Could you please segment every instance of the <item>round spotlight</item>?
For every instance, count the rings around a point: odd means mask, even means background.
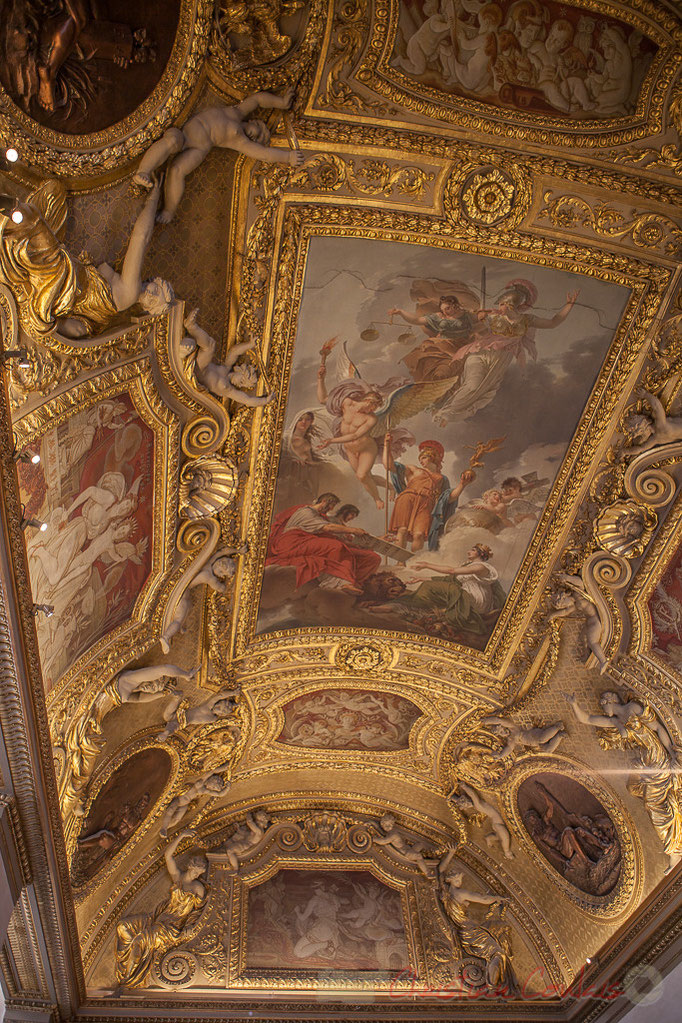
[[[14,210],[11,215],[11,219],[15,224],[19,224],[23,222],[23,213],[19,210]]]
[[[44,532],[48,530],[48,525],[46,522],[42,522],[39,528],[40,532]]]
[[[40,463],[41,459],[40,454],[36,452],[31,457],[31,463],[35,465]]]
[[[15,148],[11,147],[6,150],[5,155],[7,160],[12,163],[17,162],[19,158],[18,152]]]

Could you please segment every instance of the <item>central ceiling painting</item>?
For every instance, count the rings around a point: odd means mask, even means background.
[[[626,288],[567,272],[413,245],[329,238],[312,240],[308,256],[257,628],[259,632],[310,626],[362,626],[428,635],[483,650],[494,628],[616,330],[629,294]]]

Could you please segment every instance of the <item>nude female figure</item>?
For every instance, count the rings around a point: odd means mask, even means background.
[[[201,111],[189,119],[182,129],[170,128],[143,156],[133,181],[145,188],[152,187],[152,173],[162,166],[170,157],[174,157],[167,171],[164,195],[164,208],[157,218],[158,223],[170,224],[184,193],[186,177],[199,166],[214,147],[233,149],[249,157],[269,163],[283,163],[295,167],[302,165],[303,155],[299,150],[282,150],[269,146],[270,134],[263,121],[256,119],[247,120],[258,108],[287,110],[294,99],[294,89],[288,88],[282,97],[266,92],[259,92],[232,106],[211,107]]]
[[[379,510],[384,509],[384,503],[381,499],[371,471],[377,458],[379,450],[376,440],[371,434],[379,420],[375,413],[384,403],[384,399],[380,392],[374,390],[364,391],[359,385],[357,396],[351,395],[344,398],[341,403],[342,415],[338,434],[333,438],[324,441],[318,445],[318,450],[323,450],[332,445],[341,445],[358,480],[369,493]],[[324,356],[318,371],[318,399],[323,405],[328,397],[325,379],[327,373]]]

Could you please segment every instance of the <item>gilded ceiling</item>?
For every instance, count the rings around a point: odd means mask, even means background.
[[[677,930],[667,917],[682,886],[682,495],[682,191],[682,18],[675,2],[487,0],[106,0],[2,0],[0,130],[3,149],[0,224],[2,353],[3,620],[18,669],[2,679],[25,707],[18,731],[4,737],[34,749],[33,780],[8,765],[7,799],[40,803],[46,868],[33,867],[36,898],[15,908],[1,963],[10,1004],[56,1005],[54,1019],[173,1018],[225,1019],[272,1012],[344,1018],[344,1003],[367,999],[371,1018],[387,1019],[417,1004],[419,1018],[464,1017],[594,1019]],[[25,961],[42,927],[52,976]]]

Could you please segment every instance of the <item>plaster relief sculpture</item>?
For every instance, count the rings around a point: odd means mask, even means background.
[[[244,553],[245,547],[226,549],[214,555],[209,564],[197,571],[192,565],[188,570],[189,579],[169,618],[165,622],[164,632],[160,639],[162,650],[167,654],[170,650],[170,644],[174,636],[183,631],[184,623],[192,607],[192,599],[191,590],[199,586],[206,585],[217,592],[226,593],[228,583],[234,576],[236,569],[236,564],[231,555]]]
[[[673,417],[668,415],[660,398],[641,387],[637,392],[648,405],[652,416],[634,413],[627,416],[624,424],[631,440],[637,442],[629,444],[622,449],[621,454],[622,459],[638,455],[652,448],[682,441],[682,417]]]
[[[0,275],[12,290],[20,310],[22,325],[33,335],[39,338],[56,331],[69,338],[78,339],[109,330],[120,318],[120,314],[139,304],[148,315],[160,315],[169,309],[174,297],[171,285],[159,278],[142,282],[142,265],[151,239],[160,193],[160,182],[154,183],[132,230],[120,274],[106,262],[97,267],[70,254],[61,240],[67,215],[66,190],[62,182],[47,180],[21,203],[9,196],[0,196]],[[21,212],[22,220],[17,224],[9,217],[12,211]]]
[[[188,830],[178,835],[168,846],[164,854],[166,867],[172,883],[168,898],[159,904],[153,914],[140,914],[122,918],[117,927],[116,960],[116,980],[120,988],[132,988],[144,986],[155,959],[187,939],[205,904],[207,893],[206,885],[201,879],[205,875],[207,863],[203,855],[192,855],[183,870],[178,864],[177,849],[184,838],[194,838],[194,831]]]
[[[462,887],[464,878],[462,872],[448,868],[455,851],[451,848],[441,863],[438,873],[438,898],[450,928],[453,950],[482,959],[485,963],[487,986],[501,997],[514,997],[519,991],[517,979],[512,965],[511,945],[508,925],[492,922],[489,915],[484,924],[477,923],[471,916],[470,904],[494,907],[506,906],[510,900],[500,895],[479,893]]]
[[[460,810],[465,812],[473,810],[476,815],[489,819],[492,830],[485,838],[488,845],[496,840],[500,843],[504,856],[508,859],[512,859],[514,854],[511,850],[511,835],[500,812],[477,792],[475,788],[462,780],[458,780],[457,784],[448,795],[447,799]]]
[[[240,68],[269,63],[285,55],[292,45],[293,39],[280,28],[280,19],[289,17],[304,7],[304,0],[251,0],[247,2],[240,0],[222,0],[216,13],[216,27],[221,43],[230,51],[234,68]],[[233,49],[231,37],[237,37]]]
[[[199,166],[214,147],[228,148],[254,159],[270,163],[281,163],[296,167],[302,163],[303,157],[299,150],[282,150],[270,146],[270,133],[262,119],[248,119],[258,108],[287,110],[294,100],[294,89],[288,89],[282,97],[266,92],[260,92],[246,98],[240,103],[233,106],[211,107],[201,111],[188,120],[182,130],[175,128],[168,129],[159,141],[153,144],[141,160],[133,181],[144,188],[152,188],[154,172],[172,158],[166,174],[163,209],[156,219],[165,225],[171,222],[184,193],[186,176]]]
[[[239,825],[235,831],[225,843],[224,849],[225,855],[232,870],[237,871],[242,860],[248,858],[251,854],[262,842],[271,823],[271,818],[265,811],[261,809],[247,815],[243,823]]]
[[[194,707],[189,707],[188,702],[180,691],[174,694],[164,711],[164,719],[167,723],[165,729],[159,736],[159,741],[165,741],[177,730],[199,725],[212,724],[220,720],[230,717],[236,706],[236,698],[240,693],[240,687],[229,688],[225,687]]]
[[[166,837],[169,830],[180,824],[186,815],[191,804],[205,795],[211,799],[227,792],[230,787],[230,782],[224,773],[231,767],[229,762],[216,769],[207,771],[182,792],[171,800],[162,817],[159,831],[162,837]]]
[[[482,719],[481,724],[489,726],[504,740],[504,745],[500,750],[490,753],[494,759],[503,759],[514,754],[519,747],[527,747],[535,751],[550,754],[556,749],[565,736],[565,726],[561,721],[545,726],[536,726],[525,728],[507,718],[490,715]]]
[[[426,859],[423,853],[423,844],[407,840],[402,830],[397,827],[395,818],[392,814],[386,813],[379,822],[380,834],[373,838],[374,845],[384,847],[389,854],[401,863],[416,867],[427,877],[431,877],[436,861]]]
[[[256,343],[252,341],[234,345],[228,351],[225,362],[221,364],[213,361],[217,342],[197,324],[198,309],[193,309],[183,322],[190,336],[182,341],[184,349],[196,350],[194,369],[197,381],[218,398],[228,399],[249,407],[260,407],[269,403],[274,396],[274,392],[261,396],[247,394],[245,390],[253,390],[258,386],[259,378],[254,367],[246,363],[237,364],[240,357],[256,349]]]
[[[548,615],[548,621],[568,617],[576,613],[584,617],[582,636],[597,662],[602,675],[608,666],[608,659],[601,642],[603,627],[596,603],[588,592],[582,579],[578,576],[560,572],[555,576],[564,586],[554,596],[554,610]]]
[[[624,699],[616,692],[606,691],[600,696],[601,714],[587,713],[579,707],[575,696],[567,695],[567,699],[578,721],[597,728],[600,746],[605,749],[627,750],[631,753],[635,770],[628,783],[629,792],[643,800],[651,822],[659,837],[669,861],[666,873],[673,869],[682,858],[682,809],[681,756],[667,729],[650,706],[632,697]]]
[[[558,774],[544,772],[526,779],[519,788],[517,799],[523,824],[542,856],[572,884],[580,890],[596,897],[606,895],[614,889],[620,875],[621,863],[621,850],[615,827],[605,809],[585,787],[572,779]]]

